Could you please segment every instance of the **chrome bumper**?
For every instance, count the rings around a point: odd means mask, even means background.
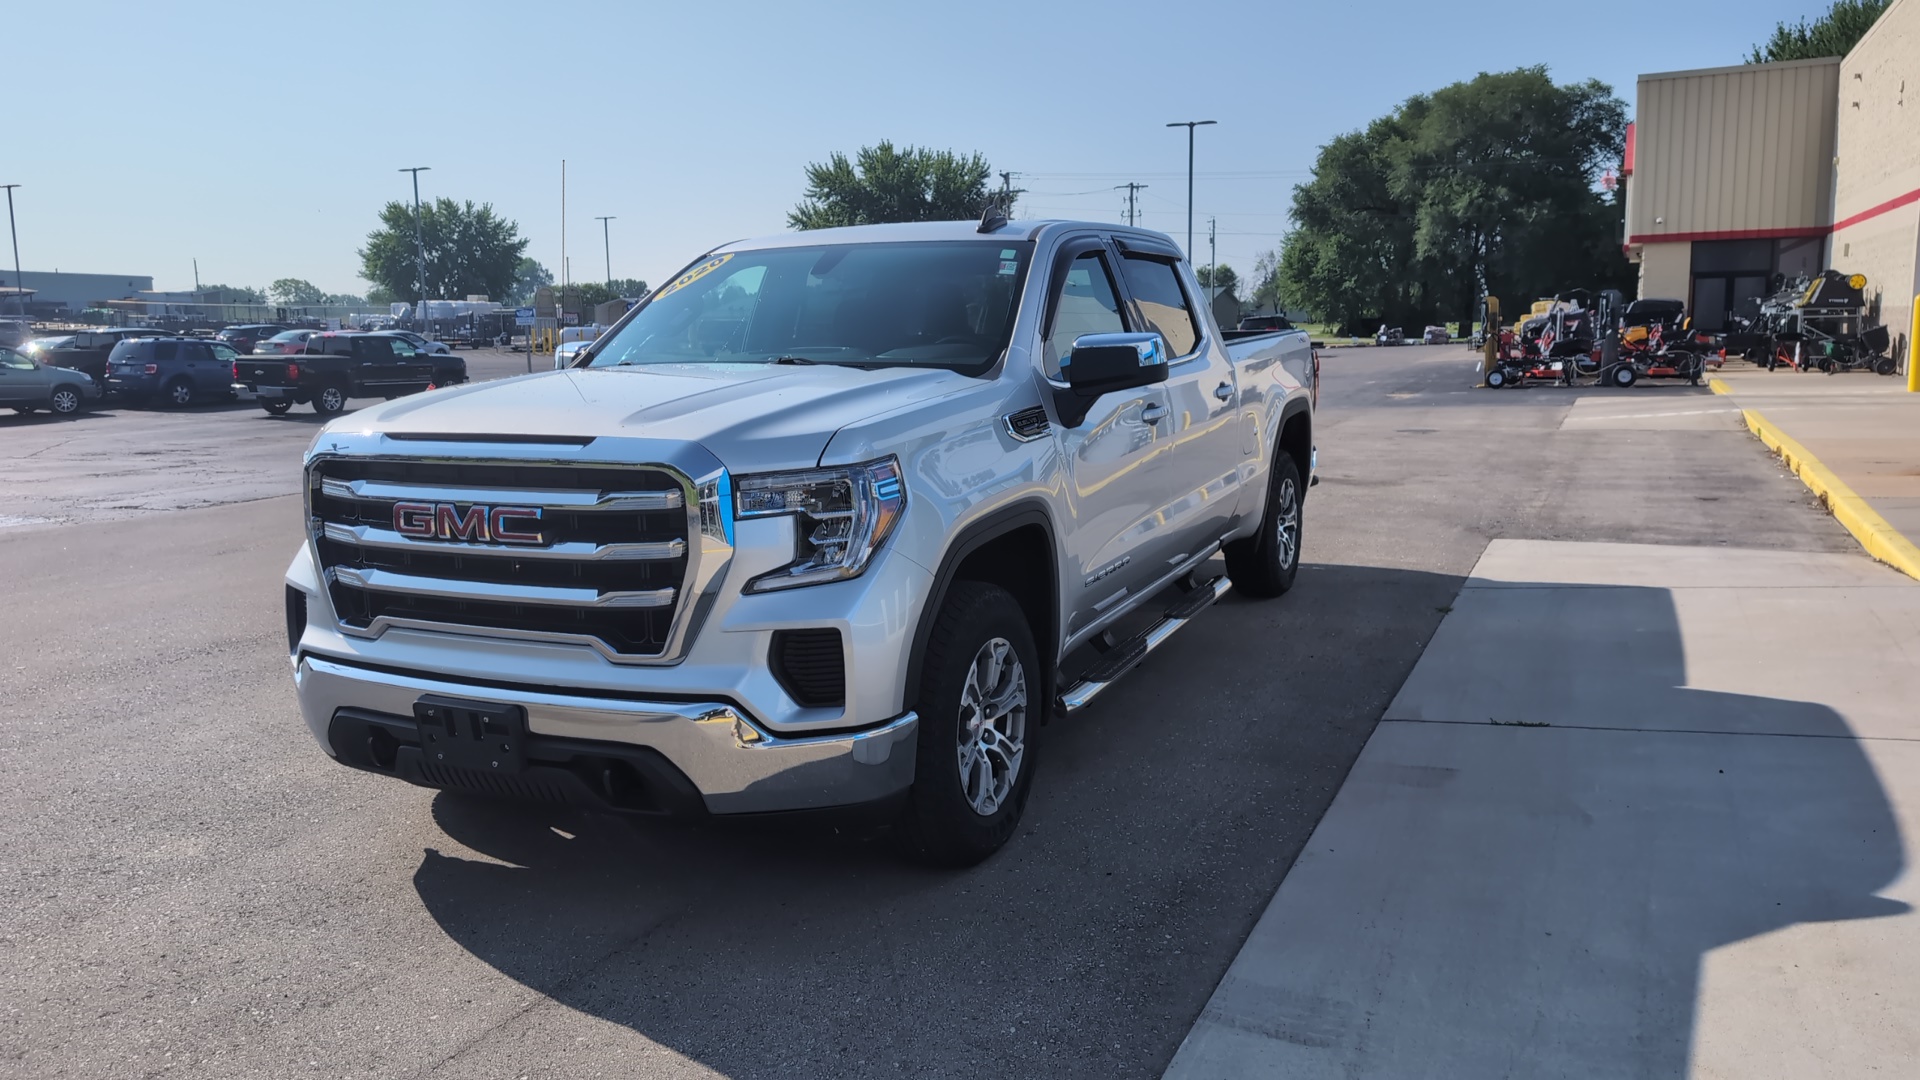
[[[694,784],[711,814],[736,814],[821,808],[877,801],[907,788],[913,780],[917,716],[911,711],[878,727],[853,733],[778,738],[750,721],[736,706],[722,702],[646,702],[465,685],[421,675],[395,674],[306,654],[297,658],[295,679],[300,705],[311,732],[331,754],[328,733],[337,710],[354,709],[410,718],[415,700],[425,694],[438,694],[525,707],[530,732],[543,736],[617,743],[651,748],[664,756]]]

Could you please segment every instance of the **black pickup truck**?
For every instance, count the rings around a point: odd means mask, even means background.
[[[426,389],[435,384],[435,370],[431,361],[403,339],[368,333],[325,333],[309,338],[305,354],[241,356],[233,364],[233,387],[254,394],[268,414],[284,414],[296,403],[311,403],[316,413],[324,416],[341,413],[351,398],[395,398]]]

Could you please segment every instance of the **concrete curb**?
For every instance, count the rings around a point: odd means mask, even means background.
[[[1714,394],[1721,395],[1731,395],[1733,391],[1729,384],[1716,377],[1709,377],[1708,382],[1709,387]]]
[[[1772,450],[1777,451],[1788,466],[1823,502],[1829,511],[1856,539],[1869,555],[1916,579],[1920,579],[1920,548],[1898,531],[1835,474],[1797,442],[1757,411],[1743,408],[1742,413],[1749,430]],[[1716,393],[1726,393],[1721,383],[1713,387]]]

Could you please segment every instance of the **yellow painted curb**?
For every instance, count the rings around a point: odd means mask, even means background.
[[[1716,377],[1709,377],[1708,382],[1709,387],[1714,394],[1723,395],[1730,395],[1732,391],[1731,387],[1722,380]]]
[[[1755,410],[1741,410],[1750,431],[1771,449],[1777,451],[1788,466],[1823,502],[1829,511],[1856,539],[1869,555],[1916,579],[1920,579],[1920,548],[1899,532],[1836,475],[1796,441]]]

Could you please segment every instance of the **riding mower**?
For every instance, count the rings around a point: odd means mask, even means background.
[[[1583,377],[1625,388],[1633,385],[1642,372],[1621,356],[1616,322],[1622,299],[1616,290],[1603,290],[1597,294],[1584,290],[1572,290],[1558,295],[1535,342],[1527,343],[1524,331],[1518,348],[1503,351],[1484,378],[1489,388],[1517,387],[1532,382],[1547,382],[1572,387]]]
[[[1624,362],[1631,364],[1639,377],[1685,379],[1691,385],[1698,385],[1706,367],[1718,367],[1723,362],[1712,334],[1691,329],[1683,301],[1651,299],[1635,301],[1627,306],[1622,319],[1624,327],[1620,335],[1620,354]]]

